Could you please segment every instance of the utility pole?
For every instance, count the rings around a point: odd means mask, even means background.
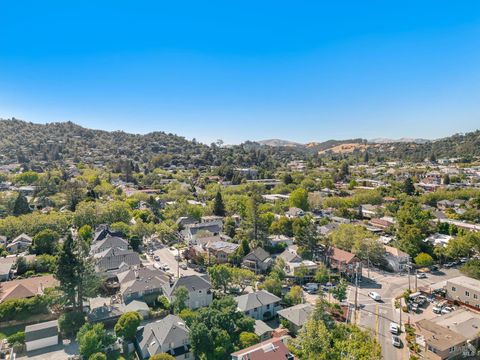
[[[410,293],[411,290],[411,286],[410,275],[410,271],[411,265],[410,260],[407,265],[408,271],[408,289]]]
[[[376,306],[376,335],[378,341],[379,335],[379,307],[377,303]]]
[[[354,310],[355,318],[355,325],[357,321],[358,297],[358,271],[359,263],[357,263],[357,265],[355,269],[355,300],[354,298],[355,304]]]
[[[399,322],[400,330],[402,326],[402,310],[403,312],[402,307],[403,297],[400,297],[400,301]]]
[[[418,276],[417,277],[418,273],[418,269],[416,269],[415,272],[415,292],[419,291],[417,290],[417,286]]]

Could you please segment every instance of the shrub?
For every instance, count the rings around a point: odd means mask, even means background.
[[[8,343],[12,346],[15,344],[24,344],[25,340],[25,335],[24,331],[20,331],[18,332],[13,334],[7,337],[7,339]]]

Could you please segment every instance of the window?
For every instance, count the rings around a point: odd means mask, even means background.
[[[190,353],[185,353],[185,359],[188,359],[190,357]]]
[[[455,347],[450,347],[449,350],[450,354],[451,353],[455,351]]]
[[[257,312],[258,308],[254,308],[254,312]]]
[[[270,304],[267,304],[266,308],[269,309],[270,309]]]
[[[469,291],[465,291],[465,294],[468,298],[470,295]]]
[[[456,291],[456,288],[452,286],[452,291]]]
[[[478,295],[476,294],[474,294],[473,297],[474,299],[478,299]]]

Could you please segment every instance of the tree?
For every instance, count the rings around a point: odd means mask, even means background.
[[[30,212],[30,210],[27,199],[26,198],[23,194],[19,193],[14,203],[12,213],[14,216],[18,216],[24,214],[26,214]]]
[[[430,231],[430,212],[422,210],[419,204],[408,200],[399,210],[396,217],[397,221],[396,228],[396,233],[398,240],[398,247],[402,250],[406,252],[412,257],[414,257],[426,247],[425,243],[423,241],[428,235]]]
[[[224,217],[226,212],[225,211],[225,206],[223,201],[222,196],[220,191],[217,191],[214,201],[213,207],[213,211],[214,215]]]
[[[175,360],[175,356],[174,358],[172,355],[165,353],[158,353],[160,354],[156,354],[150,357],[149,360]]]
[[[308,191],[303,188],[299,188],[291,192],[289,199],[289,205],[292,207],[296,207],[302,209],[302,210],[307,211],[309,207],[308,198]]]
[[[254,345],[260,342],[260,337],[254,333],[250,332],[243,332],[240,334],[239,341],[239,345],[241,349],[246,348]]]
[[[324,263],[320,263],[317,268],[314,279],[317,283],[323,284],[327,282],[329,278],[329,271],[325,264]]]
[[[347,297],[347,282],[343,279],[341,279],[339,283],[332,289],[331,288],[331,292],[334,298],[340,302],[344,301]]]
[[[220,299],[215,299],[209,307],[202,308],[197,311],[197,315],[193,320],[190,326],[190,340],[193,351],[196,357],[201,358],[217,360],[229,359],[229,354],[239,345],[240,335],[243,332],[254,332],[254,320],[237,310],[237,304],[232,297],[227,296]]]
[[[426,253],[420,253],[414,258],[416,265],[423,267],[427,267],[432,265],[433,263],[433,257]]]
[[[271,274],[270,276],[266,277],[262,284],[259,285],[259,288],[265,289],[267,291],[277,296],[281,296],[282,286],[282,282],[279,277],[275,274]]]
[[[250,270],[246,269],[238,268],[231,268],[231,284],[239,288],[242,294],[246,287],[251,286],[252,286],[256,278],[256,276],[254,272]]]
[[[415,194],[415,189],[413,181],[411,177],[407,177],[404,182],[403,187],[403,192],[410,196]]]
[[[93,325],[87,323],[81,327],[77,334],[76,339],[79,345],[79,349],[80,353],[84,358],[89,359],[92,354],[98,353],[103,351],[104,347],[108,346],[114,342],[115,338],[107,333],[104,328],[103,324],[98,323]]]
[[[222,289],[225,294],[228,289],[228,285],[231,279],[231,274],[230,267],[221,263],[220,265],[215,265],[208,268],[208,272],[210,280],[214,289]]]
[[[63,313],[58,319],[59,324],[59,328],[62,334],[68,337],[75,335],[85,322],[85,316],[83,312],[75,311],[71,311]]]
[[[289,292],[285,295],[285,299],[284,299],[287,304],[291,306],[296,305],[302,303],[303,297],[303,291],[301,287],[297,285],[292,287]]]
[[[89,360],[107,360],[107,356],[103,353],[100,352],[96,353],[95,353],[91,355],[88,359]]]
[[[480,259],[472,259],[468,261],[460,268],[461,272],[466,275],[475,279],[480,280]]]
[[[20,256],[19,258],[18,256],[16,263],[16,267],[17,275],[21,275],[25,274],[28,270],[29,267],[26,259],[22,256]]]
[[[94,233],[92,228],[90,225],[86,224],[87,225],[83,225],[78,231],[78,234],[81,239],[87,243],[89,243],[92,241]]]
[[[293,179],[291,175],[292,174],[286,173],[283,177],[283,181],[285,185],[287,185],[292,184],[294,180]]]
[[[59,239],[59,235],[55,232],[49,229],[45,229],[36,234],[33,238],[33,248],[36,254],[54,254]]]
[[[135,311],[127,312],[122,315],[117,322],[114,328],[116,335],[122,338],[127,341],[133,341],[135,337],[136,331],[142,319],[141,315]]]
[[[299,232],[296,238],[298,246],[302,257],[306,259],[312,259],[315,255],[318,248],[319,237],[317,232],[316,225],[310,222],[307,225],[302,227]]]
[[[173,305],[174,313],[177,314],[188,307],[187,303],[189,299],[189,294],[188,289],[184,286],[180,286],[175,290],[173,295],[174,297],[172,305]]]

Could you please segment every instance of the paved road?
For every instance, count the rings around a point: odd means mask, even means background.
[[[356,322],[363,328],[370,329],[377,337],[382,347],[382,352],[384,360],[401,360],[408,359],[408,349],[404,346],[400,349],[395,348],[392,344],[389,328],[392,321],[399,323],[400,312],[394,308],[394,298],[400,295],[406,289],[408,289],[408,276],[404,275],[391,274],[372,270],[370,272],[370,278],[367,278],[367,271],[364,269],[364,279],[360,285],[358,292],[358,302],[361,307],[356,314]],[[418,287],[426,287],[459,275],[458,269],[445,269],[434,275],[430,273],[426,279],[418,279],[416,284],[413,274],[410,279],[410,284],[412,291],[415,291],[415,284]],[[382,302],[377,302],[368,297],[369,291],[374,291],[380,294],[382,298]],[[348,301],[354,304],[355,292],[354,286],[349,286]],[[403,313],[402,323],[406,321],[409,315]],[[405,346],[404,333],[401,337]]]
[[[146,265],[155,265],[153,264],[162,265],[168,265],[169,269],[168,272],[172,273],[175,278],[179,274],[180,276],[193,275],[203,275],[198,272],[190,268],[184,269],[178,267],[178,263],[175,257],[179,252],[175,249],[169,250],[171,249],[160,244],[156,244],[155,246],[152,246],[153,251],[155,256],[159,256],[160,261],[156,261],[148,254],[147,259],[144,263]],[[183,260],[179,263],[185,263]]]

